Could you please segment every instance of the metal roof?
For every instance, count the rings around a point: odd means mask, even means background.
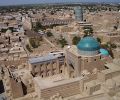
[[[49,54],[45,56],[41,56],[32,58],[29,59],[30,64],[40,63],[43,62],[53,60],[58,58],[59,57],[64,56],[60,54],[54,55],[56,54]]]

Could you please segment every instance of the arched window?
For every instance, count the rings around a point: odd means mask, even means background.
[[[96,61],[96,59],[93,60]]]
[[[36,65],[34,65],[34,68],[36,68]]]

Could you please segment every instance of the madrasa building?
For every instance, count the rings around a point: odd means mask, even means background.
[[[96,70],[100,71],[105,69],[105,65],[104,65],[107,61],[111,61],[111,58],[107,50],[106,50],[102,48],[101,48],[99,43],[94,37],[88,36],[86,37],[81,39],[77,45],[77,46],[74,45],[67,49],[66,50],[66,59],[67,63],[70,77],[76,77],[80,76],[85,73],[91,73],[95,71]]]
[[[101,89],[101,85],[100,82],[97,82],[98,73],[104,70],[109,69],[107,65],[106,67],[105,65],[107,62],[111,62],[111,58],[107,50],[101,48],[99,43],[94,37],[89,36],[82,38],[77,45],[75,45],[65,48],[65,50],[64,57],[62,53],[62,71],[61,68],[61,63],[59,59],[61,58],[60,55],[56,57],[57,64],[55,65],[57,66],[53,66],[55,61],[49,59],[49,64],[46,65],[49,65],[50,63],[49,70],[48,67],[44,65],[45,72],[44,70],[44,76],[40,76],[43,75],[43,70],[41,75],[40,69],[41,71],[40,66],[39,67],[38,65],[39,71],[39,76],[35,77],[34,76],[35,89],[36,93],[37,93],[39,98],[43,98],[46,100],[47,100],[52,97],[51,96],[58,95],[59,93],[60,97],[61,97],[65,98],[79,94],[80,94],[84,91],[87,95],[91,94],[96,91]],[[32,70],[30,71],[33,71],[33,69],[35,74],[36,73],[34,69],[34,68],[35,65],[35,69],[37,65],[34,64],[34,66],[31,64]],[[95,84],[91,83],[89,84],[93,84],[92,86],[88,86],[89,82],[92,82],[93,80],[97,83]],[[57,72],[55,75],[54,70],[58,71]],[[48,71],[51,74],[47,74]],[[96,88],[96,90],[95,90],[92,88]],[[85,89],[85,84],[86,84],[86,88]],[[42,64],[41,60],[40,63]],[[32,61],[32,60],[33,59],[29,60]],[[45,63],[45,61],[42,62]],[[35,63],[38,64],[39,65],[39,63]],[[87,83],[85,82],[88,82],[88,85]],[[53,58],[52,56],[51,59]]]
[[[20,98],[18,97],[24,98],[20,100],[24,100],[25,95],[24,95],[21,83],[22,82],[26,88],[26,93],[28,93],[30,93],[34,91],[34,95],[31,100],[92,100],[94,99],[92,98],[97,98],[93,100],[98,100],[98,99],[103,100],[108,100],[110,99],[108,98],[113,96],[112,94],[114,93],[114,97],[119,90],[120,92],[120,68],[119,59],[117,60],[112,60],[112,59],[107,50],[102,48],[101,47],[99,43],[95,37],[88,36],[82,38],[77,45],[73,45],[65,48],[64,52],[54,52],[50,53],[47,55],[38,57],[30,58],[28,62],[29,63],[29,67],[26,71],[24,69],[18,70],[20,71],[21,75],[17,74],[20,78],[18,79],[23,79],[19,82],[19,86],[17,80],[16,83],[12,82],[12,87],[16,85],[21,88],[15,88],[13,87],[13,92],[11,92],[14,97],[12,98]],[[32,75],[31,76],[27,78],[21,78],[23,71],[25,71],[23,74],[27,73],[26,76],[30,76],[28,74]],[[31,81],[30,82],[24,82],[23,80],[27,81]],[[13,82],[14,79],[11,76]],[[14,71],[10,72],[8,73],[14,73],[12,72]],[[15,70],[14,74],[17,71]],[[29,95],[28,96],[30,99]]]

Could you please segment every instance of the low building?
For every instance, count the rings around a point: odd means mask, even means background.
[[[35,76],[38,75],[36,76],[41,76],[42,78],[47,77],[58,74],[63,73],[64,73],[65,69],[64,67],[65,61],[65,57],[63,53],[64,52],[59,52],[57,53],[52,53],[45,56],[43,56],[32,58],[29,59],[29,63],[30,67],[29,68],[32,74]]]
[[[111,59],[112,58],[108,55],[110,54],[105,54],[105,52],[101,51],[100,52],[100,47],[101,49],[99,42],[98,44],[97,40],[92,37],[86,37],[82,39],[81,40],[77,45],[78,46],[71,46],[70,48],[66,49],[66,53],[67,63],[69,67],[69,73],[71,77],[75,77],[79,76],[86,71],[89,73],[92,73],[94,69],[100,70],[104,70],[105,69],[104,65],[106,62],[107,61]]]
[[[100,31],[98,35],[96,32],[95,36],[96,34],[99,38],[100,36],[101,41],[104,43],[111,42],[111,43],[120,42],[120,34],[118,33],[110,33],[104,32],[106,33],[100,33]]]

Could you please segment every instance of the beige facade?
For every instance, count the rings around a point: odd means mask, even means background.
[[[102,56],[99,54],[92,56],[86,56],[80,55],[78,51],[76,46],[73,46],[66,51],[66,56],[68,67],[69,65],[68,69],[71,77],[74,77],[82,75],[83,72],[86,71],[89,73],[92,73],[95,69],[99,70],[103,70],[105,69],[104,65],[107,60],[107,59],[104,58],[104,56]],[[110,59],[109,56],[108,59]]]
[[[71,23],[67,25],[61,26],[57,26],[55,27],[51,30],[53,34],[55,37],[56,38],[58,39],[62,37],[60,36],[63,36],[65,38],[69,45],[72,45],[72,41],[75,36],[79,37],[83,37],[84,33],[84,31],[83,27],[92,27],[92,25],[86,22],[79,22],[79,23],[74,21],[74,22]]]
[[[110,43],[120,42],[120,34],[118,33],[113,33],[107,34],[107,31],[106,33],[96,34],[101,40],[103,43],[112,42]]]
[[[15,98],[19,100],[19,98],[24,97],[20,100],[24,100],[25,99],[23,98],[27,96],[27,94],[35,93],[35,100],[81,100],[86,100],[93,97],[93,98],[97,97],[101,98],[101,95],[106,94],[110,96],[116,93],[120,90],[120,66],[119,59],[114,59],[113,61],[109,54],[107,55],[100,53],[99,48],[86,51],[79,48],[77,47],[79,46],[71,45],[73,46],[66,47],[63,52],[52,52],[46,55],[37,57],[32,57],[28,59],[29,68],[22,67],[8,66],[9,67],[10,67],[8,71],[5,76],[13,76],[9,78],[8,77],[4,78],[10,80],[5,80],[5,84],[7,84],[6,89],[6,93],[8,97],[14,99]],[[28,98],[33,98],[30,100],[34,100],[33,94],[31,97]],[[14,87],[16,88],[14,91]],[[9,82],[10,84],[7,83]],[[109,97],[104,97],[107,98]]]
[[[10,74],[9,70],[7,68],[5,69],[4,79],[3,82],[4,82],[5,91],[8,98],[10,99],[10,98],[13,99],[14,98],[22,97],[24,95],[21,81]],[[9,74],[10,74],[10,75]],[[10,75],[11,75],[11,76]]]
[[[43,74],[40,75],[40,72],[36,72],[40,70],[41,70],[40,63],[38,64],[34,64],[37,66],[31,65],[30,64],[30,68],[34,68],[30,71],[36,71],[33,73],[37,73],[38,74],[34,77],[31,77],[30,79],[29,75],[25,74],[22,75],[24,78],[21,77],[21,80],[25,85],[27,89],[27,94],[35,92],[36,95],[35,100],[39,99],[46,100],[70,100],[68,99],[77,100],[86,100],[87,97],[88,99],[97,97],[102,98],[101,95],[104,93],[112,93],[113,89],[116,91],[119,89],[119,84],[120,72],[119,61],[117,60],[115,60],[111,63],[103,64],[99,61],[104,62],[100,59],[100,55],[97,55],[91,58],[90,56],[86,58],[87,57],[79,56],[80,55],[76,56],[76,52],[77,53],[73,48],[74,52],[70,53],[70,47],[69,50],[66,51],[68,54],[69,55],[66,55],[64,60],[67,59],[73,59],[70,61],[73,61],[76,65],[74,66],[76,67],[71,70],[70,66],[63,66],[64,69],[62,73],[60,72],[56,74],[49,74],[47,77],[46,68],[48,69],[51,68],[49,64],[47,65],[49,66],[44,65],[43,71],[44,69],[45,73],[43,78],[41,75]],[[21,96],[24,96],[23,92],[23,88],[21,84],[21,82],[11,79],[11,83],[10,88],[12,88],[13,90],[12,95],[11,93],[10,97],[16,98],[20,98]],[[24,72],[24,73],[28,73],[30,70],[21,69],[17,72],[16,70],[14,74],[17,73],[20,75]],[[30,85],[29,86],[29,82],[30,82],[33,80],[35,82]],[[53,68],[55,67],[58,70],[56,71],[60,71],[56,64]],[[99,62],[100,66],[97,67],[98,69],[95,69],[97,65],[98,64],[98,60]],[[94,62],[94,64],[89,63],[89,64],[86,63],[91,61]],[[84,64],[81,69],[81,62],[84,63]],[[99,67],[103,65],[103,69],[99,69]],[[104,59],[106,63],[107,61],[104,56],[102,59]],[[8,94],[9,95],[9,91],[12,91],[10,90],[6,90],[6,91]],[[73,70],[74,74],[74,75],[69,73],[72,73]],[[14,90],[14,86],[15,88],[16,86],[16,90]],[[23,99],[21,98],[21,100],[24,100],[24,97]],[[30,97],[29,98],[34,98],[32,97],[34,96]],[[96,59],[95,62],[94,61],[94,59]],[[85,69],[86,70],[88,71],[85,72]],[[82,72],[84,71],[84,75]],[[69,74],[67,77],[67,73]],[[114,82],[112,81],[110,80],[114,80]],[[47,61],[44,62],[46,62],[45,64],[47,63]],[[69,62],[65,62],[68,63],[69,65]],[[89,66],[90,64],[90,67],[86,67]],[[27,98],[25,95],[26,99],[28,99]],[[53,61],[52,59],[51,63]],[[42,64],[44,64],[43,61]],[[56,95],[59,94],[59,96]],[[95,64],[96,62],[96,66]],[[115,85],[114,83],[115,81]],[[104,90],[103,88],[104,86]]]
[[[81,93],[80,92],[80,81],[79,83],[80,79],[80,78],[73,79],[60,81],[59,80],[57,81],[53,81],[51,77],[51,80],[47,81],[48,80],[43,80],[38,77],[39,78],[35,78],[35,85],[36,91],[38,95],[39,98],[44,98],[44,100],[47,100],[52,96],[58,93],[64,98],[64,97],[68,97],[73,95]],[[44,85],[39,83],[41,81],[43,84],[44,82]],[[49,84],[46,83],[49,82]]]
[[[28,29],[32,29],[32,25],[31,20],[30,18],[25,18],[23,22],[23,26]]]
[[[120,58],[120,48],[115,48],[117,49],[112,50],[114,58]]]
[[[96,72],[96,74],[90,74],[83,76],[75,78],[69,78],[69,79],[64,77],[60,78],[59,77],[60,75],[55,77],[55,76],[48,79],[42,79],[39,77],[34,78],[36,94],[37,92],[38,96],[38,97],[44,100],[54,100],[55,98],[54,96],[53,98],[52,96],[59,94],[58,99],[56,95],[56,99],[57,100],[59,100],[59,97],[63,98],[63,100],[70,100],[68,99],[77,100],[91,100],[97,97],[102,99],[102,95],[105,93],[113,93],[113,88],[115,92],[119,90],[120,90],[120,88],[117,87],[120,86],[119,82],[117,80],[120,76],[120,67],[114,63],[108,63],[106,66],[110,69],[101,70],[103,71]],[[104,98],[106,98],[105,100],[108,100],[109,94],[107,98],[106,95]],[[52,97],[53,99],[48,99],[51,98]],[[97,100],[96,98],[95,100]],[[48,83],[50,84],[47,84]]]
[[[15,98],[21,97],[25,95],[24,94],[22,84],[21,82],[17,82],[17,80],[14,80],[12,77],[10,80],[11,87],[12,97]]]
[[[50,58],[49,57],[51,55],[47,55],[49,56],[38,57],[39,61],[36,63],[33,62],[32,64],[30,61],[30,67],[29,68],[31,72],[34,76],[39,76],[43,77],[41,78],[46,77],[58,74],[66,72],[65,71],[65,67],[64,69],[65,65],[65,59],[64,55],[60,55],[59,57],[55,57],[53,60],[52,58],[54,55]],[[48,59],[47,58],[44,62],[44,60],[42,61],[40,60],[45,58],[48,57]],[[29,60],[31,61],[34,59]],[[37,60],[36,58],[35,60]]]

